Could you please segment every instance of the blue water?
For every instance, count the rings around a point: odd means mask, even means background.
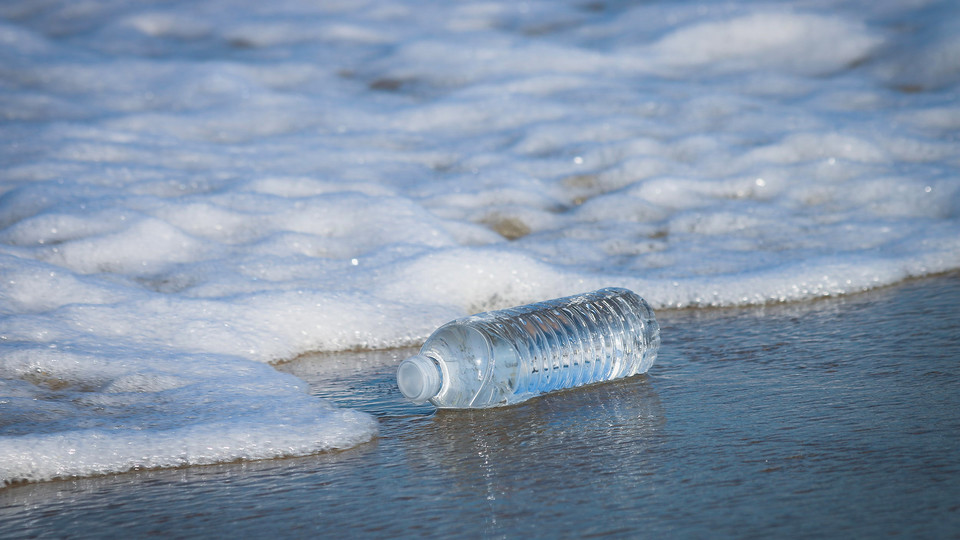
[[[278,537],[359,536],[584,537],[594,535],[670,537],[875,537],[943,538],[960,536],[960,354],[960,275],[952,274],[838,299],[749,309],[661,311],[663,343],[658,363],[644,376],[557,393],[508,408],[477,411],[440,411],[406,403],[395,386],[393,370],[409,349],[306,357],[280,367],[310,381],[313,394],[377,415],[381,431],[379,440],[344,452],[300,458],[153,471],[18,486],[0,491],[0,537],[45,536],[79,537],[160,534],[189,538],[217,534]]]

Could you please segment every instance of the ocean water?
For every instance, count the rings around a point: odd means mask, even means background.
[[[960,532],[960,316],[960,273],[859,294],[805,303],[759,307],[661,312],[665,340],[659,364],[646,375],[544,396],[516,406],[490,410],[440,411],[406,402],[392,379],[398,361],[416,349],[311,354],[278,367],[309,382],[312,394],[376,416],[381,426],[379,439],[348,450],[304,457],[155,470],[16,486],[0,491],[0,537],[197,537],[224,536],[295,538],[349,535],[353,537],[540,537],[803,538],[852,537],[953,538]]]
[[[61,1],[7,0],[0,10],[0,484],[285,456],[356,447],[376,439],[384,421],[341,396],[311,395],[304,380],[270,366],[305,354],[415,346],[443,322],[467,314],[613,286],[630,287],[659,308],[766,305],[848,294],[960,268],[960,7],[953,1],[634,2],[624,1],[515,2],[363,1]]]

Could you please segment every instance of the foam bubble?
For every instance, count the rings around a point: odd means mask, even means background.
[[[376,421],[367,414],[336,408],[310,397],[301,381],[262,364],[228,357],[163,352],[163,348],[141,349],[106,347],[91,351],[89,346],[62,343],[56,347],[23,345],[6,351],[0,362],[0,380],[4,380],[4,415],[0,423],[0,483],[94,475],[133,469],[177,466],[295,455],[353,446],[376,436]]]
[[[882,41],[862,23],[848,20],[842,17],[790,12],[763,12],[736,17],[728,20],[702,22],[690,25],[670,33],[654,45],[654,50],[664,58],[664,63],[677,66],[713,69],[744,69],[773,68],[808,74],[820,74],[833,72],[861,61]]]

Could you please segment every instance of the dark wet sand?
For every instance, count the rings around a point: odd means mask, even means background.
[[[751,309],[665,311],[657,314],[664,330],[660,359],[647,376],[550,395],[508,409],[439,413],[403,402],[392,377],[398,360],[413,351],[386,351],[315,356],[279,366],[309,381],[315,394],[374,414],[380,419],[380,439],[350,451],[300,458],[154,471],[18,486],[0,490],[0,537],[95,537],[158,534],[189,538],[214,534],[276,537],[357,536],[583,537],[588,535],[698,537],[853,536],[958,537],[960,526],[960,274],[950,274],[843,298]]]

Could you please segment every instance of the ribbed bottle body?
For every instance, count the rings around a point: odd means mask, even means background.
[[[647,371],[655,361],[660,342],[660,331],[652,310],[643,299],[627,289],[608,288],[590,293],[514,308],[484,313],[453,321],[439,328],[423,345],[420,354],[435,360],[443,376],[440,392],[428,401],[440,408],[490,407],[513,404],[546,392],[629,376]]]

